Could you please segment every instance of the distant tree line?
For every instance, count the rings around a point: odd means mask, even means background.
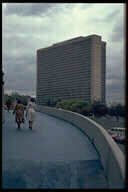
[[[86,116],[94,115],[98,117],[104,116],[107,115],[114,116],[119,117],[117,116],[124,117],[125,117],[125,106],[121,104],[114,105],[108,106],[104,104],[99,101],[94,101],[93,104],[91,104],[83,100],[79,99],[63,100],[50,97],[50,98],[47,99],[46,106],[59,108],[63,109],[68,110],[79,113]],[[19,93],[15,92],[14,91],[11,95],[5,94],[4,95],[4,104],[6,105],[7,100],[10,99],[11,103],[13,104],[13,102],[17,99],[15,98],[19,99],[26,107],[27,103],[28,95],[20,95]]]
[[[25,107],[27,105],[28,95],[20,95],[19,93],[15,92],[14,91],[11,95],[5,94],[4,95],[4,104],[6,105],[7,100],[9,99],[13,105],[13,102],[17,99],[19,99],[23,105],[24,103]]]
[[[107,115],[114,116],[119,117],[117,116],[124,117],[125,115],[125,106],[121,104],[114,105],[108,106],[104,104],[99,101],[94,101],[93,104],[91,104],[87,102],[80,99],[64,100],[52,98],[49,98],[46,104],[47,106],[59,108],[63,109],[68,110],[79,113],[83,115],[88,116],[92,115],[92,114],[98,117]]]

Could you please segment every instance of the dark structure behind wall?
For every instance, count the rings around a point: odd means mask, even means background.
[[[106,42],[102,41],[101,36],[95,35],[91,35],[86,37],[82,37],[82,36],[65,41],[58,43],[54,44],[50,47],[44,48],[37,50],[37,93],[36,91],[37,97],[37,104],[42,105],[40,104],[45,104],[49,98],[68,100],[66,99],[82,99],[86,101],[91,103],[95,100],[99,100],[105,103],[105,91],[106,57]]]

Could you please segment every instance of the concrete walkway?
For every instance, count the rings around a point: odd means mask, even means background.
[[[19,189],[50,188],[101,188],[107,188],[107,183],[104,175],[102,166],[99,160],[99,157],[94,147],[89,140],[87,136],[83,134],[80,130],[68,123],[45,114],[39,113],[36,114],[36,121],[33,130],[29,130],[27,122],[23,125],[21,131],[18,131],[12,113],[5,112],[5,123],[3,124],[2,139],[2,155],[3,163],[2,161],[3,187],[4,189],[8,189],[15,188]]]

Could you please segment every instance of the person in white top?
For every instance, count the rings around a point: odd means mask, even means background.
[[[29,125],[29,127],[32,131],[33,124],[35,120],[35,105],[34,100],[35,99],[31,98],[27,106],[26,111],[26,117],[28,121]]]
[[[27,101],[27,106],[31,100],[31,98],[32,97],[28,96]]]

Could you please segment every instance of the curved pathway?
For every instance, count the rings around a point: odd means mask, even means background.
[[[107,184],[99,158],[94,146],[93,146],[88,137],[75,127],[67,122],[55,118],[42,113],[36,113],[36,121],[33,130],[29,130],[27,122],[22,125],[21,131],[17,131],[16,126],[12,112],[8,113],[6,110],[5,115],[5,123],[3,124],[2,135],[2,160],[3,188],[9,189],[14,188],[20,189],[24,188],[29,189],[34,188],[38,189],[45,188],[83,188],[107,188]]]

